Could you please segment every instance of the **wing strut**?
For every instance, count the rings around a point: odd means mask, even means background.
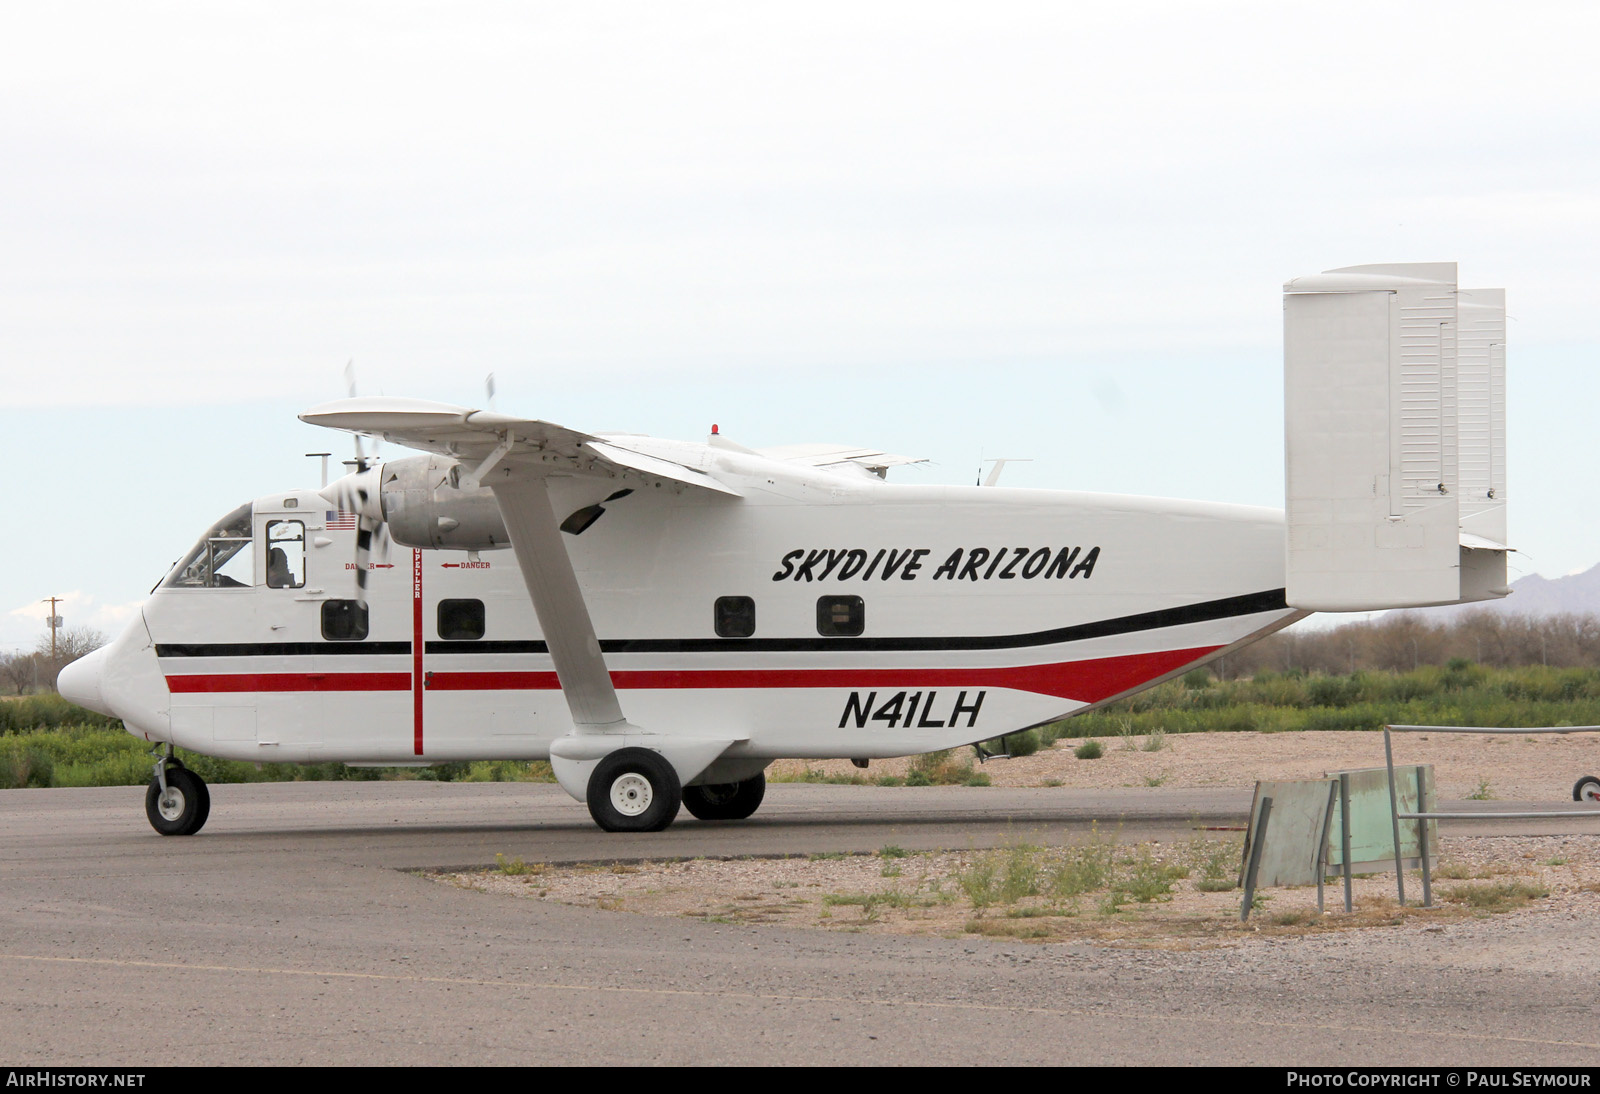
[[[602,732],[628,728],[600,648],[592,622],[551,505],[545,476],[508,475],[495,477],[488,485],[492,490],[508,532],[571,715],[579,732]]]

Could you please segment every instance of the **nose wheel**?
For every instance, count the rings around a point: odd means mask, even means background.
[[[1577,781],[1573,790],[1573,797],[1576,802],[1593,802],[1600,801],[1600,779],[1592,775],[1586,775]]]
[[[200,830],[208,818],[210,806],[209,792],[204,780],[171,758],[164,760],[165,768],[149,782],[145,801],[147,816],[153,828],[162,835],[192,835]]]

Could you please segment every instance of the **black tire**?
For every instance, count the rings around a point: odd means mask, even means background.
[[[701,820],[743,820],[752,815],[763,801],[765,788],[765,773],[758,773],[751,778],[735,783],[690,786],[683,789],[683,805],[692,815]]]
[[[147,788],[146,803],[147,816],[153,828],[162,835],[192,835],[202,828],[209,816],[210,800],[208,788],[200,777],[180,766],[168,767],[166,778],[171,798],[164,809],[159,783],[153,777]]]
[[[611,832],[660,832],[672,823],[682,802],[682,791],[676,771],[658,752],[631,746],[609,754],[599,762],[590,776],[586,797],[591,816],[603,830]]]
[[[1600,778],[1590,775],[1586,775],[1578,780],[1573,789],[1573,799],[1578,802],[1591,801],[1600,801]]]

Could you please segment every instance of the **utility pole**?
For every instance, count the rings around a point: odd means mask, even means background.
[[[48,621],[51,633],[51,664],[55,664],[57,657],[57,629],[62,623],[62,618],[56,612],[56,603],[63,602],[63,598],[51,597],[40,602],[48,602],[51,606],[51,614]]]

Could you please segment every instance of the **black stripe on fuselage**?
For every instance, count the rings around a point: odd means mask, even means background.
[[[1042,646],[1257,614],[1288,609],[1283,588],[1263,592],[1019,635],[928,637],[633,639],[607,639],[600,642],[602,653],[808,652],[838,651],[893,652],[988,650]],[[300,656],[330,654],[410,654],[410,642],[293,642],[275,643],[157,644],[158,657]],[[455,641],[436,640],[425,642],[427,654],[546,654],[549,649],[543,640],[495,640]]]
[[[156,644],[157,657],[219,657],[349,655],[409,655],[412,651],[412,643],[408,641],[367,642],[363,641],[323,641],[325,642]]]

